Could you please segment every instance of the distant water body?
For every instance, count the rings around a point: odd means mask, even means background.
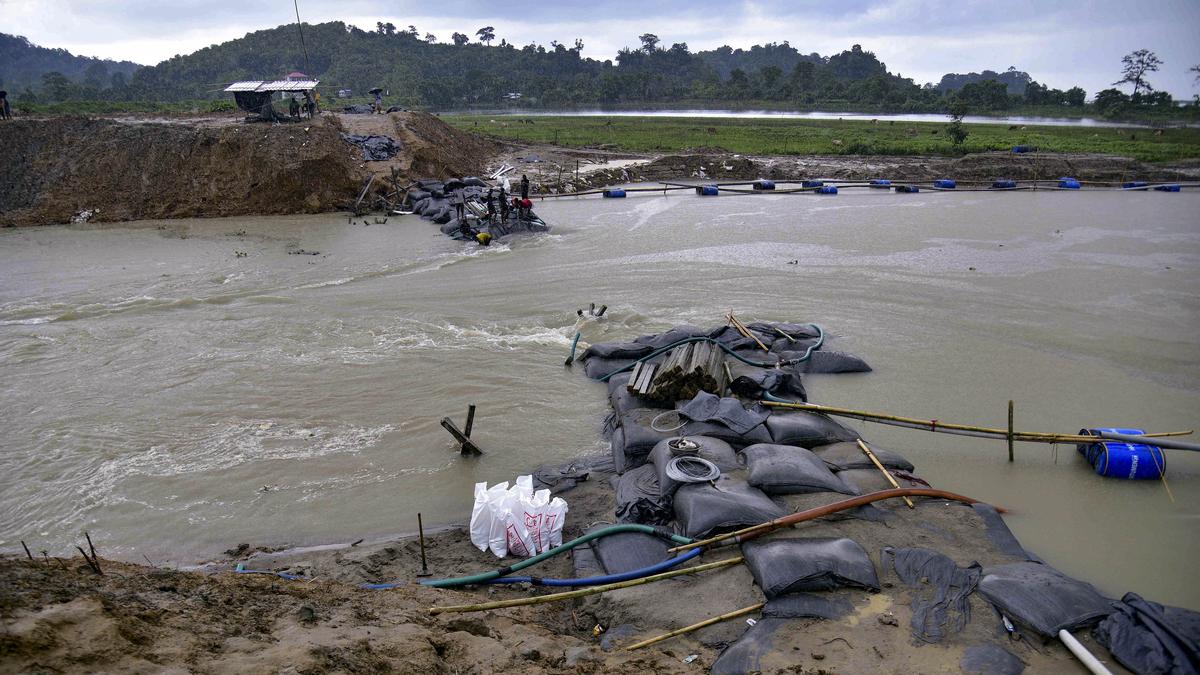
[[[483,114],[545,116],[663,117],[754,119],[840,119],[894,121],[899,122],[926,122],[945,123],[948,118],[946,114],[919,113],[883,114],[814,111],[806,112],[782,111],[684,110],[630,110],[614,111],[592,110],[569,111],[507,110],[493,113],[484,112]],[[1010,124],[1056,126],[1148,128],[1149,125],[1130,122],[1102,120],[1093,118],[1062,118],[1023,116],[996,117],[967,115],[962,119],[967,124]]]

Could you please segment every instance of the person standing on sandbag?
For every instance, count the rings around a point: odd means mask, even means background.
[[[465,223],[465,199],[464,188],[460,185],[451,190],[450,203],[454,206],[460,225]]]
[[[522,200],[528,200],[529,192],[529,181],[526,175],[522,173],[522,177],[520,185],[520,194]]]
[[[507,199],[507,195],[505,187],[502,186],[499,191],[499,201],[501,217],[501,221],[502,223],[507,221],[509,217],[509,205]]]
[[[485,200],[486,198],[486,210],[487,208],[486,216],[489,223],[493,222],[496,212],[494,199],[493,188],[489,187],[486,193]]]

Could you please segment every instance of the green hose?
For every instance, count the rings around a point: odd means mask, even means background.
[[[749,365],[762,368],[773,368],[780,365],[800,363],[810,359],[814,351],[822,346],[825,338],[824,330],[816,324],[808,324],[818,332],[818,338],[816,342],[808,347],[804,355],[797,358],[773,363],[752,361],[738,354],[734,350],[712,338],[703,336],[686,338],[654,351],[625,366],[597,379],[601,382],[606,382],[612,377],[623,372],[630,370],[637,364],[669,351],[679,345],[696,342],[711,342],[721,348],[724,352],[738,360]]]
[[[692,539],[678,535],[664,533],[650,526],[638,524],[621,524],[611,526],[589,533],[527,559],[501,569],[469,576],[455,578],[434,580],[421,580],[422,585],[438,588],[444,588],[483,583],[529,567],[595,539],[624,532],[637,532],[649,534],[669,539],[673,543],[684,545],[692,543]]]

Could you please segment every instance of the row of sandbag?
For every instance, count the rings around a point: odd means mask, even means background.
[[[889,484],[855,443],[843,442],[819,446],[811,450],[791,445],[764,443],[751,445],[738,452],[727,442],[707,436],[686,436],[696,449],[693,455],[712,463],[722,472],[720,477],[710,482],[682,483],[670,478],[668,466],[675,455],[676,439],[663,439],[649,454],[647,463],[613,478],[616,495],[616,514],[619,521],[655,525],[674,523],[679,534],[700,539],[716,532],[757,524],[787,515],[785,496],[818,493],[862,494],[890,488]],[[876,458],[907,486],[924,483],[910,473],[914,466],[899,454],[875,447]]]
[[[677,326],[663,333],[644,335],[627,342],[612,342],[591,345],[580,358],[589,377],[598,379],[625,368],[655,351],[692,338],[709,338],[749,360],[772,365],[801,358],[821,340],[822,333],[812,324],[755,322],[745,325],[752,337],[744,336],[732,326],[722,326],[707,330],[687,325]],[[807,360],[783,368],[786,378],[794,377],[797,388],[799,373],[844,373],[869,372],[872,368],[862,359],[849,353],[827,350],[822,347],[814,350]],[[743,383],[749,390],[748,396],[753,395],[752,382],[761,383],[774,369],[755,368],[734,358],[728,358],[727,362],[734,376],[731,388],[738,386],[736,381],[745,377],[748,381]],[[782,388],[767,391],[776,395],[794,393],[785,387],[786,382],[773,382],[769,385]],[[647,360],[653,363],[666,359],[664,354]]]
[[[412,207],[413,212],[442,225],[448,224],[455,219],[455,208],[450,203],[445,185],[442,181],[430,180],[418,180],[415,188],[411,188],[408,193],[408,199]],[[481,198],[488,185],[480,179],[473,177],[460,180],[463,186],[464,197],[468,199]]]

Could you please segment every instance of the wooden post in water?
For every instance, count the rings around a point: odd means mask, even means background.
[[[1008,405],[1008,424],[1007,435],[1008,459],[1009,463],[1014,461],[1014,404],[1013,400],[1009,400]]]
[[[469,404],[468,412],[463,432],[465,436],[469,438],[471,434],[476,408],[476,404]]]

